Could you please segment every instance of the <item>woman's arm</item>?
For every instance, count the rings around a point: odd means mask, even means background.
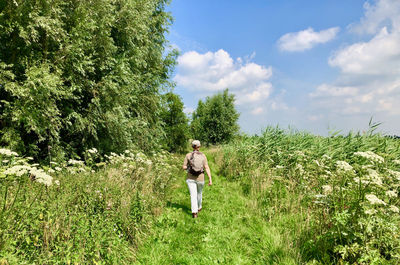
[[[212,179],[210,169],[207,163],[205,166],[205,169],[209,179],[209,181],[208,185],[211,186],[212,184]]]
[[[184,161],[182,168],[183,170],[187,170],[187,166],[188,160],[186,155]]]
[[[210,169],[208,163],[206,156],[204,154],[204,165],[203,165],[208,176],[209,180],[209,181],[208,185],[211,186],[212,184],[212,178]]]

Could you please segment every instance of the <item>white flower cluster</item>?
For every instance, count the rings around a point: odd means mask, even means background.
[[[399,208],[393,205],[390,205],[389,210],[395,213],[399,213]]]
[[[367,170],[368,172],[367,179],[372,183],[378,186],[382,186],[383,184],[382,179],[376,170],[375,170],[368,168]]]
[[[368,151],[364,152],[358,152],[354,153],[354,155],[363,157],[371,161],[375,162],[382,163],[384,162],[384,158],[376,154],[371,151]]]
[[[342,171],[353,171],[353,167],[351,165],[344,161],[337,161],[336,164],[337,168]]]
[[[324,194],[328,194],[332,193],[333,190],[331,186],[329,185],[324,185],[322,186],[323,192]]]
[[[0,153],[1,155],[10,156],[10,157],[12,156],[17,157],[18,155],[17,153],[12,151],[8,149],[2,148],[0,148]]]
[[[36,181],[43,184],[49,187],[52,183],[52,179],[54,179],[43,170],[38,168],[25,165],[16,165],[10,168],[9,168],[3,172],[6,175],[14,175],[20,177],[28,173],[34,176]]]
[[[387,192],[386,190],[386,194],[389,198],[393,198],[398,196],[397,191],[393,190],[388,190]]]
[[[44,171],[42,169],[32,168],[32,170],[30,170],[30,173],[35,176],[35,181],[36,181],[43,184],[47,186],[50,186],[52,183],[53,178]]]
[[[398,159],[392,161],[396,164],[399,164],[400,166],[400,160]]]
[[[98,150],[95,148],[90,148],[92,149],[88,149],[87,151],[92,154],[94,154],[98,153]]]
[[[84,163],[84,161],[71,159],[68,161],[68,164],[75,165],[83,165]]]
[[[331,157],[325,154],[321,157],[328,160],[333,159]]]
[[[7,169],[3,172],[6,175],[14,175],[19,177],[23,175],[29,173],[32,168],[30,166],[22,165],[16,165],[12,167]]]
[[[388,173],[390,174],[398,180],[400,181],[400,172],[398,171],[390,170],[389,168]]]
[[[383,200],[379,199],[376,195],[372,194],[368,194],[367,193],[366,198],[371,204],[383,205],[387,205],[386,204]]]
[[[377,186],[382,187],[383,186],[383,182],[381,177],[377,171],[370,168],[366,168],[368,172],[368,174],[361,178],[361,179],[359,177],[355,177],[354,180],[357,184],[358,183],[361,181],[362,184],[373,184]]]

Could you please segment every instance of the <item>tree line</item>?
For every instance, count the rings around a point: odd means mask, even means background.
[[[184,151],[188,138],[193,137],[213,144],[229,140],[238,130],[237,121],[238,115],[233,106],[234,98],[227,91],[200,102],[190,120],[184,113],[182,99],[172,92],[174,86],[170,78],[176,62],[177,50],[170,50],[165,36],[173,19],[165,10],[168,0],[109,0],[87,1],[39,0],[6,0],[0,2],[0,145],[6,145],[23,154],[41,159],[60,159],[75,155],[80,156],[86,149],[95,147],[103,153],[116,152],[134,148],[146,151],[163,148],[173,151]]]

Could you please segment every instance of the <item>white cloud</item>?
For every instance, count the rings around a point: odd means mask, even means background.
[[[396,115],[400,114],[400,92],[400,0],[376,0],[372,4],[367,2],[364,6],[365,14],[359,23],[350,26],[351,32],[371,34],[371,39],[354,43],[337,50],[328,60],[329,65],[339,69],[340,73],[336,81],[332,84],[323,84],[317,87],[315,91],[309,94],[316,107],[322,111],[329,111],[329,115],[337,114],[350,117],[355,115],[366,118],[379,114],[381,119],[393,122],[395,120],[400,121]]]
[[[239,104],[259,102],[263,100],[268,99],[272,91],[272,86],[269,80],[272,75],[272,68],[259,65],[250,61],[254,54],[244,60],[240,58],[233,60],[229,54],[221,49],[216,52],[208,52],[201,54],[195,51],[186,52],[178,58],[178,72],[174,79],[177,85],[195,92],[205,92],[207,93],[221,91],[227,88],[236,95],[236,103]]]
[[[381,31],[369,41],[356,43],[346,47],[338,51],[329,59],[329,63],[331,66],[338,67],[343,73],[369,75],[396,75],[400,74],[400,32],[395,32],[389,33],[386,27],[385,27],[380,30]]]
[[[262,107],[258,107],[254,109],[250,112],[254,115],[257,115],[262,114],[264,110],[263,109]]]
[[[390,27],[396,30],[400,29],[400,15],[399,17],[400,9],[400,0],[374,0],[375,5],[369,2],[365,2],[364,6],[365,14],[363,18],[361,18],[360,22],[349,26],[350,30],[361,34],[362,33],[374,34],[378,32],[384,27]]]
[[[311,28],[298,32],[288,33],[282,36],[278,41],[278,45],[281,50],[286,51],[294,52],[299,51],[304,51],[312,48],[318,44],[325,43],[335,38],[340,29],[337,27],[333,27],[328,29],[316,32]]]
[[[323,84],[318,87],[317,88],[315,92],[309,94],[312,98],[321,97],[328,97],[347,96],[354,96],[358,94],[358,88],[356,87],[345,86],[343,87],[338,86],[334,86],[327,84]]]

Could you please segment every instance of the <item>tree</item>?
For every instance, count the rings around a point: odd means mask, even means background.
[[[227,88],[223,93],[219,93],[211,97],[207,97],[205,101],[199,101],[197,109],[192,115],[191,130],[193,137],[211,144],[225,143],[231,140],[239,131],[239,127],[237,123],[239,116],[234,106],[234,95],[229,93]]]
[[[166,0],[107,0],[85,1],[41,0],[5,0],[0,2],[0,142],[24,154],[39,157],[46,157],[50,148],[54,154],[71,153],[81,154],[86,148],[95,147],[104,152],[119,152],[131,147],[135,147],[147,150],[154,148],[161,140],[163,134],[159,111],[163,89],[171,87],[169,78],[175,64],[176,52],[165,52],[166,43],[165,34],[172,19],[165,10]]]
[[[180,97],[172,92],[167,92],[163,97],[163,103],[161,115],[161,118],[163,122],[165,135],[165,146],[169,151],[176,152],[180,152],[185,151],[188,140],[189,130],[188,119],[183,111],[184,105]]]

